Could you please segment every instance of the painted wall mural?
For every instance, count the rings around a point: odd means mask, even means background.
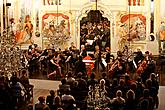
[[[43,36],[48,38],[50,42],[50,43],[58,45],[65,45],[63,44],[67,42],[65,41],[68,41],[70,37],[70,27],[69,16],[65,15],[61,13],[46,13],[42,18],[42,30]]]
[[[117,22],[117,34],[120,38],[119,42],[118,40],[119,46],[119,48],[123,48],[126,44],[127,46],[129,42],[144,41],[146,38],[146,17],[141,14],[126,14],[128,15],[124,15],[119,19],[121,20]]]
[[[27,15],[26,14],[24,22],[22,24],[22,19],[20,18],[18,23],[16,25],[16,35],[15,33],[16,38],[16,42],[17,44],[21,44],[26,43],[24,44],[29,44],[33,43],[32,38],[33,28],[33,24],[31,22],[30,17],[31,16]]]

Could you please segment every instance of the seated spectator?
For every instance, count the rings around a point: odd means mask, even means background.
[[[29,78],[27,76],[26,70],[23,70],[22,72],[22,76],[20,78],[20,82],[24,87],[27,91],[29,87]]]
[[[65,89],[70,89],[70,84],[69,86],[66,82],[66,79],[64,77],[61,81],[61,84],[59,86],[59,91],[58,92],[60,93],[58,93],[60,96],[63,95]]]
[[[123,108],[125,103],[125,99],[123,98],[122,97],[122,92],[123,91],[119,90],[116,92],[116,96],[117,97],[113,98],[112,102],[113,110],[119,110]]]
[[[33,104],[28,104],[27,109],[28,110],[33,110]]]
[[[95,78],[95,74],[93,72],[90,76],[90,78],[87,83],[89,88],[90,84],[92,87],[96,86],[94,85],[98,83],[96,79]]]
[[[129,110],[135,110],[136,109],[136,105],[135,94],[133,90],[128,90],[128,92],[126,94],[126,108],[124,109]]]
[[[22,104],[25,100],[25,92],[26,92],[23,86],[19,81],[19,78],[15,76],[13,76],[11,82],[12,80],[10,87],[11,85],[11,90],[12,100],[13,104],[12,102],[14,108],[20,108],[18,107],[22,106]]]
[[[159,88],[159,83],[156,79],[156,74],[154,73],[153,72],[150,76],[150,78],[152,82],[152,88],[155,88],[155,94],[153,98],[154,98],[154,101],[156,105],[156,108],[158,108],[159,102],[158,94]]]
[[[32,98],[32,93],[30,93],[34,91],[32,91],[34,86],[35,85],[31,85],[29,82],[29,79],[27,75],[27,72],[28,71],[24,70],[22,71],[22,75],[19,80],[20,80],[20,82],[24,87],[26,91],[27,99],[28,100],[30,100],[31,96]]]
[[[127,90],[126,85],[125,87],[125,82],[122,78],[119,82],[119,84],[116,89],[119,90],[123,91],[122,92],[123,97],[125,98]]]
[[[35,110],[50,110],[48,105],[46,104],[45,103],[45,97],[41,96],[38,98],[38,100],[39,102],[35,104]]]
[[[110,82],[107,77],[105,71],[102,75],[102,78],[99,80],[104,79],[105,81],[105,85],[108,87],[110,87]]]
[[[112,84],[111,86],[110,84],[110,92],[109,90],[110,93],[109,94],[111,99],[113,99],[115,96],[117,90],[118,84],[118,80],[117,79],[113,79]]]
[[[137,84],[136,83],[132,83],[130,86],[130,88],[135,94],[135,96],[137,96],[136,92],[137,94]]]
[[[82,56],[79,56],[79,58],[77,62],[76,60],[75,67],[75,76],[78,76],[78,73],[81,72],[84,77],[86,74],[86,66],[84,62],[81,60],[83,60]]]
[[[4,76],[0,76],[0,109],[5,110],[10,110],[11,109],[10,106],[11,108],[10,104],[11,102],[10,97],[11,97],[9,93],[7,88],[5,86],[5,82],[4,78],[6,78]]]
[[[142,97],[143,93],[143,91],[145,87],[142,81],[141,77],[138,77],[135,83],[137,84],[137,88],[136,99],[138,100]]]
[[[144,89],[143,93],[143,97],[140,98],[138,106],[139,104],[141,109],[139,110],[144,110],[143,108],[147,108],[145,110],[149,110],[153,110],[154,106],[153,99],[151,96],[150,98],[149,91],[148,89]]]
[[[74,108],[75,99],[74,98],[71,94],[70,96],[70,90],[69,89],[65,89],[64,91],[64,95],[62,95],[61,102],[62,100],[62,105],[64,110],[73,110]]]
[[[56,96],[54,102],[54,106],[53,104],[52,109],[49,110],[58,110],[62,107],[61,102],[61,98],[58,96]]]
[[[103,91],[107,92],[106,89],[107,87],[105,85],[105,81],[106,80],[102,79],[100,81],[99,87],[100,86],[99,90],[100,88],[100,92]]]
[[[69,86],[70,84],[70,87],[72,87],[74,82],[75,82],[75,78],[73,77],[71,72],[68,72],[68,75],[66,79],[66,82]]]
[[[78,87],[79,91],[86,91],[87,89],[87,82],[82,78],[82,74],[83,73],[79,72],[77,77],[76,80],[78,83]]]
[[[46,100],[46,104],[49,106],[50,110],[52,110],[52,108],[54,105],[55,93],[53,90],[50,90],[50,95],[47,96]]]

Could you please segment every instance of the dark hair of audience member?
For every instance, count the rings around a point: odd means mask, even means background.
[[[149,90],[148,89],[144,89],[143,93],[143,97],[146,98],[150,97],[149,96]]]
[[[45,99],[44,96],[40,96],[38,99],[38,100],[40,103],[44,103]]]
[[[64,77],[61,81],[62,85],[66,84],[66,79]]]
[[[95,79],[95,74],[93,72],[90,76],[91,79]]]

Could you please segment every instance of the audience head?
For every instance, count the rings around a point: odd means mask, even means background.
[[[56,95],[55,94],[54,90],[50,90],[50,95],[52,96]]]
[[[59,107],[61,108],[56,109],[59,110],[63,110],[63,108]]]
[[[118,86],[118,80],[117,79],[113,79],[112,85],[114,86]]]
[[[137,84],[136,83],[132,83],[130,87],[132,89],[130,90],[136,91],[137,88]]]
[[[93,72],[90,76],[91,79],[95,79],[95,74]]]
[[[128,75],[129,74],[125,75],[125,81],[126,81],[130,80],[130,76]]]
[[[44,103],[45,101],[45,97],[44,96],[40,96],[38,99],[38,100],[40,103]]]
[[[55,99],[55,104],[60,104],[61,100],[60,96],[56,96]]]
[[[73,87],[78,87],[78,81],[74,81],[73,83]]]
[[[101,79],[100,82],[101,85],[105,85],[105,80],[103,79]]]
[[[70,72],[68,72],[68,78],[71,77],[72,77],[72,73]]]
[[[27,106],[27,110],[33,110],[33,104],[28,104]]]
[[[82,72],[79,72],[77,76],[78,78],[82,78]]]
[[[116,96],[118,97],[121,97],[122,96],[122,92],[123,91],[119,90],[116,92]]]
[[[125,84],[125,82],[122,78],[119,83],[121,85],[119,86],[124,86]]]
[[[104,73],[106,72],[102,73],[102,78],[105,78],[106,77],[106,73]]]
[[[137,80],[138,84],[140,82],[141,84],[142,80],[141,77],[138,77]]]
[[[126,94],[126,98],[129,99],[135,99],[135,94],[133,90],[128,90],[128,92]]]
[[[27,71],[26,73],[26,70],[22,70],[22,75],[26,75]]]
[[[64,94],[69,95],[70,93],[70,89],[64,89]]]
[[[143,96],[144,98],[148,98],[149,96],[149,90],[148,89],[144,89],[143,92]]]
[[[64,77],[61,81],[62,85],[66,84],[66,79]]]
[[[152,84],[152,80],[151,79],[147,79],[146,82],[146,88],[151,88]]]
[[[151,79],[152,80],[156,78],[156,74],[155,73],[151,73],[150,77]]]

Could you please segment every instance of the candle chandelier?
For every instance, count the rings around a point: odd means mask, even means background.
[[[12,73],[17,73],[21,69],[23,68],[22,64],[22,60],[21,59],[22,53],[20,49],[16,45],[16,43],[15,36],[13,31],[12,22],[9,26],[8,13],[8,5],[6,5],[5,9],[3,11],[3,15],[5,15],[5,18],[3,22],[5,23],[4,26],[4,30],[3,30],[1,35],[0,38],[0,75],[6,75],[4,76],[12,75]],[[9,4],[11,3],[7,3],[5,4]]]
[[[3,31],[3,35],[1,36],[0,43],[0,73],[3,73],[5,75],[11,75],[12,73],[16,73],[22,68],[24,67],[22,67],[21,58],[22,54],[21,50],[17,47],[15,45],[15,37],[12,31],[8,32],[8,30],[4,30],[6,31]]]

